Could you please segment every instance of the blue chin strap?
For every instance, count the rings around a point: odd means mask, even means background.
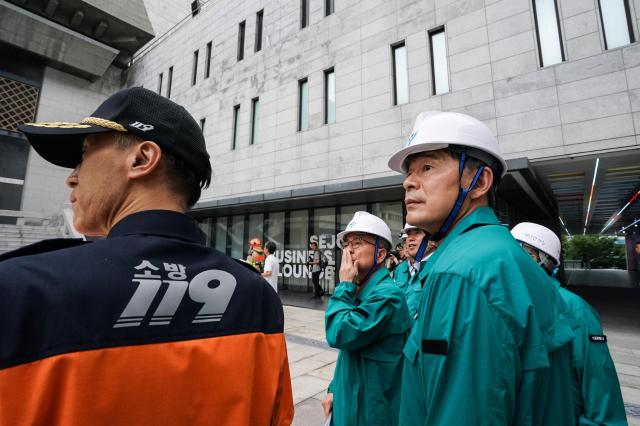
[[[426,251],[428,243],[430,239],[428,235],[425,232],[425,235],[422,240],[418,250],[414,259],[416,263],[419,263],[422,259]]]
[[[472,181],[468,188],[462,188],[462,176],[467,157],[466,153],[463,149],[460,156],[459,167],[459,192],[454,206],[446,219],[439,229],[430,239],[434,241],[439,241],[445,236],[458,214],[469,192],[473,189],[485,167],[484,165],[480,166],[476,172]]]
[[[371,276],[375,271],[376,270],[378,265],[377,258],[379,246],[379,238],[377,237],[375,238],[374,251],[374,255],[373,264],[372,266],[367,273],[361,283],[359,283],[360,286],[364,285]]]

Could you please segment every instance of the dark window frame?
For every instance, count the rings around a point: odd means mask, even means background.
[[[256,29],[254,47],[254,52],[258,52],[262,50],[263,23],[264,15],[264,8],[256,13]]]
[[[192,80],[191,84],[192,86],[196,85],[197,81],[197,74],[198,62],[199,50],[195,50],[193,54],[192,76]]]
[[[171,66],[168,71],[167,86],[167,98],[170,98],[171,94],[172,85],[173,71],[173,66]]]
[[[393,89],[393,105],[398,106],[397,79],[397,72],[396,57],[395,52],[396,54],[396,49],[403,47],[406,49],[406,43],[404,39],[391,45],[392,67]]]
[[[450,79],[448,77],[448,88],[447,92],[437,93],[436,90],[435,65],[434,55],[433,48],[433,36],[441,33],[445,33],[445,46],[446,44],[446,33],[445,26],[443,25],[428,31],[428,38],[430,59],[431,81],[431,94],[434,96],[441,95],[447,93],[451,93]],[[445,60],[447,71],[447,75],[449,72],[449,66],[446,55],[444,59]]]
[[[628,0],[622,0],[624,4],[628,32],[629,34],[629,44],[635,43],[636,40],[634,35],[633,26],[631,18],[631,12]],[[602,13],[601,0],[598,0],[598,7],[601,29],[602,27],[602,32],[604,44],[604,49],[609,50],[607,43],[606,33],[604,23],[603,17]]]
[[[538,54],[540,65],[541,67],[545,67],[543,59],[541,42],[539,37],[540,32],[537,13],[536,0],[532,0],[534,20],[536,40],[538,47]],[[559,13],[558,4],[557,0],[553,0],[555,8],[556,22],[558,33],[559,43],[561,55],[561,63],[566,61],[564,49],[564,44],[562,38],[562,30]]]
[[[157,92],[161,97],[162,93],[163,77],[163,73],[161,73],[159,74],[158,83],[158,88]]]
[[[202,118],[201,117],[200,122],[201,131],[204,135],[204,130],[206,121],[206,117]]]
[[[256,141],[254,139],[255,131],[257,130],[256,127],[256,106],[259,102],[259,97],[254,97],[251,102],[251,126],[250,145],[254,145]]]
[[[238,132],[238,127],[240,108],[240,104],[238,104],[233,106],[233,120],[232,135],[232,139],[231,150],[235,150],[237,146],[237,141],[236,137]]]
[[[301,10],[300,17],[300,29],[303,29],[309,26],[310,15],[309,4],[309,0],[300,0],[300,6]]]
[[[302,129],[302,113],[303,109],[302,107],[303,89],[303,85],[307,83],[307,91],[308,89],[308,77],[306,77],[298,80],[298,116],[297,131],[303,131],[308,129],[308,105],[307,108],[307,129]]]
[[[209,78],[210,74],[211,63],[212,49],[212,41],[209,41],[206,46],[205,67],[205,74],[204,78],[206,79]]]
[[[334,124],[329,122],[329,92],[328,94],[329,87],[328,83],[329,75],[332,74],[334,75],[334,84],[335,82],[335,71],[334,66],[325,70],[324,71],[324,124]],[[335,85],[334,87],[334,97],[335,95]],[[334,109],[335,111],[335,104]]]
[[[335,1],[333,0],[325,0],[325,17],[326,17],[334,13],[335,13]]]
[[[238,30],[238,35],[237,56],[237,60],[238,62],[243,60],[244,58],[244,47],[245,35],[246,21],[243,21],[239,23]]]

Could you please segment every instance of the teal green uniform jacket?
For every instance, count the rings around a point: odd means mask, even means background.
[[[410,279],[409,266],[408,260],[406,259],[396,266],[393,272],[393,279],[400,289],[406,290],[407,285]]]
[[[610,355],[607,344],[597,312],[582,298],[565,288],[560,287],[560,283],[552,278],[559,289],[561,295],[578,321],[580,326],[576,331],[576,337],[573,342],[574,368],[573,395],[574,407],[577,425],[627,425],[626,414],[615,367]]]
[[[410,317],[414,322],[417,317],[417,313],[421,298],[422,290],[422,286],[417,274],[412,277],[409,271],[409,264],[407,260],[404,260],[394,271],[394,280],[398,286],[405,291],[405,294]]]
[[[572,358],[570,341],[575,337],[572,330],[575,322],[554,285],[550,283],[545,273],[521,248],[489,207],[482,207],[472,212],[453,228],[420,271],[423,292],[417,319],[404,349],[405,359],[403,374],[400,425],[570,425],[574,423],[573,409],[566,399],[571,393]]]
[[[360,294],[356,296],[356,285],[350,282],[340,282],[329,301],[325,316],[326,336],[329,346],[340,349],[333,380],[328,391],[333,393],[333,422],[337,426],[376,425],[397,425],[399,408],[403,358],[402,350],[411,324],[403,291],[392,280],[387,269],[382,267],[372,275]]]

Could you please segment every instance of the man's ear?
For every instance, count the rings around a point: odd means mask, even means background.
[[[378,251],[378,257],[377,261],[379,265],[380,264],[387,258],[389,254],[388,251],[384,248],[379,248]]]
[[[158,168],[162,157],[162,152],[159,146],[155,142],[149,141],[144,141],[140,143],[132,145],[130,153],[128,157],[130,162],[129,169],[129,177],[135,179],[143,177],[148,175]]]
[[[485,166],[478,179],[474,188],[470,191],[469,196],[472,200],[478,199],[485,195],[489,193],[494,181],[494,177],[493,170],[489,167]]]

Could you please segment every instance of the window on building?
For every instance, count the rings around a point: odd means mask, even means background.
[[[157,91],[159,95],[162,95],[162,91],[163,77],[163,73],[161,73],[159,74],[158,83],[158,89]]]
[[[309,0],[301,0],[301,28],[306,28],[309,24]]]
[[[215,234],[214,238],[215,244],[215,249],[227,255],[227,238],[229,234],[228,223],[227,216],[216,217]]]
[[[324,71],[324,81],[325,89],[324,93],[325,97],[325,124],[330,124],[335,122],[335,73],[333,68]]]
[[[193,53],[193,57],[192,76],[192,86],[196,84],[197,80],[197,76],[198,56],[198,50],[197,50]]]
[[[334,13],[335,9],[335,4],[334,0],[325,0],[325,16],[328,16]]]
[[[396,44],[392,46],[394,90],[394,105],[400,105],[408,102],[408,78],[407,57],[405,43],[403,42]]]
[[[230,253],[231,257],[238,259],[245,259],[244,254],[245,246],[247,246],[247,241],[245,241],[245,219],[244,215],[232,215],[231,227],[229,230],[229,236],[231,240],[231,248]]]
[[[255,38],[254,51],[257,52],[261,50],[262,48],[262,44],[263,22],[263,16],[264,12],[265,11],[261,10],[256,14],[256,27]]]
[[[308,81],[306,77],[305,79],[299,80],[298,85],[298,98],[299,102],[298,121],[298,130],[301,131],[308,129]]]
[[[237,60],[239,61],[243,60],[244,56],[244,49],[245,27],[245,21],[243,21],[239,24],[238,37],[237,56]]]
[[[630,44],[635,41],[633,33],[633,29],[631,21],[631,15],[628,2],[627,0],[599,0],[599,5],[602,28],[603,28],[605,49],[611,49]]]
[[[200,121],[200,125],[202,133],[204,133],[206,118],[202,118]]]
[[[233,113],[233,124],[232,143],[231,150],[235,150],[237,145],[238,139],[238,134],[239,128],[238,124],[240,108],[240,104],[234,106]]]
[[[533,0],[536,35],[538,44],[540,63],[542,67],[553,65],[564,61],[564,55],[562,45],[559,18],[556,0]]]
[[[449,92],[449,85],[446,42],[446,36],[444,28],[440,28],[429,33],[430,43],[431,62],[432,74],[432,86],[433,94],[436,95]]]
[[[212,41],[211,41],[207,43],[206,48],[205,70],[205,79],[210,77],[210,72],[211,61],[212,49]]]
[[[251,144],[256,144],[258,139],[259,123],[260,105],[259,98],[257,97],[252,99],[252,114],[251,137]]]
[[[171,66],[168,71],[167,86],[167,98],[170,98],[171,94],[172,82],[173,70],[173,66]]]

